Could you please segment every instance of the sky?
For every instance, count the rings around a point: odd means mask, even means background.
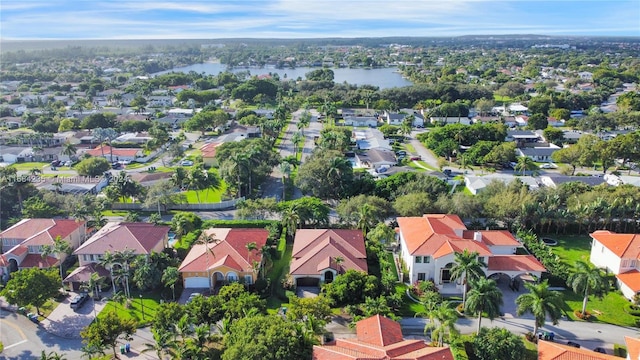
[[[224,0],[177,1],[145,0],[0,0],[0,38],[5,40],[84,39],[204,39],[227,38],[295,38],[417,36],[444,36],[522,34],[600,36],[640,36],[640,0],[512,0],[508,1],[488,0]]]

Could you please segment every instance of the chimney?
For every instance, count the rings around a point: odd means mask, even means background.
[[[474,236],[473,238],[475,241],[482,242],[482,233],[478,231],[476,231],[474,232]]]

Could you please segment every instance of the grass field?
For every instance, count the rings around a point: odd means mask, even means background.
[[[573,264],[577,261],[589,261],[589,258],[591,246],[591,238],[588,236],[577,236],[559,235],[549,234],[547,235],[540,235],[540,238],[545,237],[551,238],[557,241],[559,245],[551,247],[552,251],[568,264]]]
[[[403,297],[404,302],[400,310],[400,316],[405,317],[412,317],[416,315],[425,311],[424,307],[419,303],[415,302],[405,294],[408,288],[407,284],[399,283],[396,286],[396,293],[401,294]]]
[[[222,198],[222,194],[226,191],[226,185],[223,185],[220,190],[202,190],[198,191],[192,190],[185,191],[184,193],[189,204],[208,203],[215,203],[220,202]]]
[[[282,288],[281,283],[282,280],[289,270],[289,265],[291,261],[293,245],[291,244],[287,244],[283,238],[277,249],[282,250],[282,242],[285,242],[285,249],[283,253],[279,251],[280,257],[274,261],[273,265],[267,275],[270,281],[272,289],[272,294],[267,300],[267,304],[268,312],[273,314],[277,313],[282,306],[286,297],[284,288]]]
[[[505,103],[503,102],[510,103],[514,102],[514,99],[510,97],[506,96],[501,96],[494,93],[493,97],[496,102],[500,102]]]
[[[130,305],[128,308],[123,304],[113,301],[109,301],[108,303],[100,313],[97,318],[103,318],[106,314],[106,313],[115,311],[118,317],[125,319],[133,319],[137,321],[139,326],[143,324],[149,324],[153,319],[160,303],[161,297],[158,292],[141,293],[133,291],[131,293]]]
[[[15,163],[9,166],[15,168],[19,171],[28,171],[34,168],[41,169],[46,166],[50,166],[50,163],[44,162],[24,162],[20,163]]]

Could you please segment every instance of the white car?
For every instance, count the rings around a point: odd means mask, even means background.
[[[546,163],[541,165],[540,164],[540,168],[545,169],[554,169],[558,167],[555,164],[551,163]]]
[[[191,166],[195,163],[193,161],[189,160],[185,160],[181,161],[180,165],[185,166]]]

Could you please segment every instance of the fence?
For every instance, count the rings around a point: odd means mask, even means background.
[[[166,210],[202,211],[215,211],[233,209],[239,201],[244,200],[244,196],[240,198],[234,199],[219,202],[219,203],[184,204],[172,204],[166,206]],[[112,210],[133,210],[156,211],[158,206],[144,207],[144,204],[138,203],[112,203]],[[164,205],[161,210],[165,211]]]

